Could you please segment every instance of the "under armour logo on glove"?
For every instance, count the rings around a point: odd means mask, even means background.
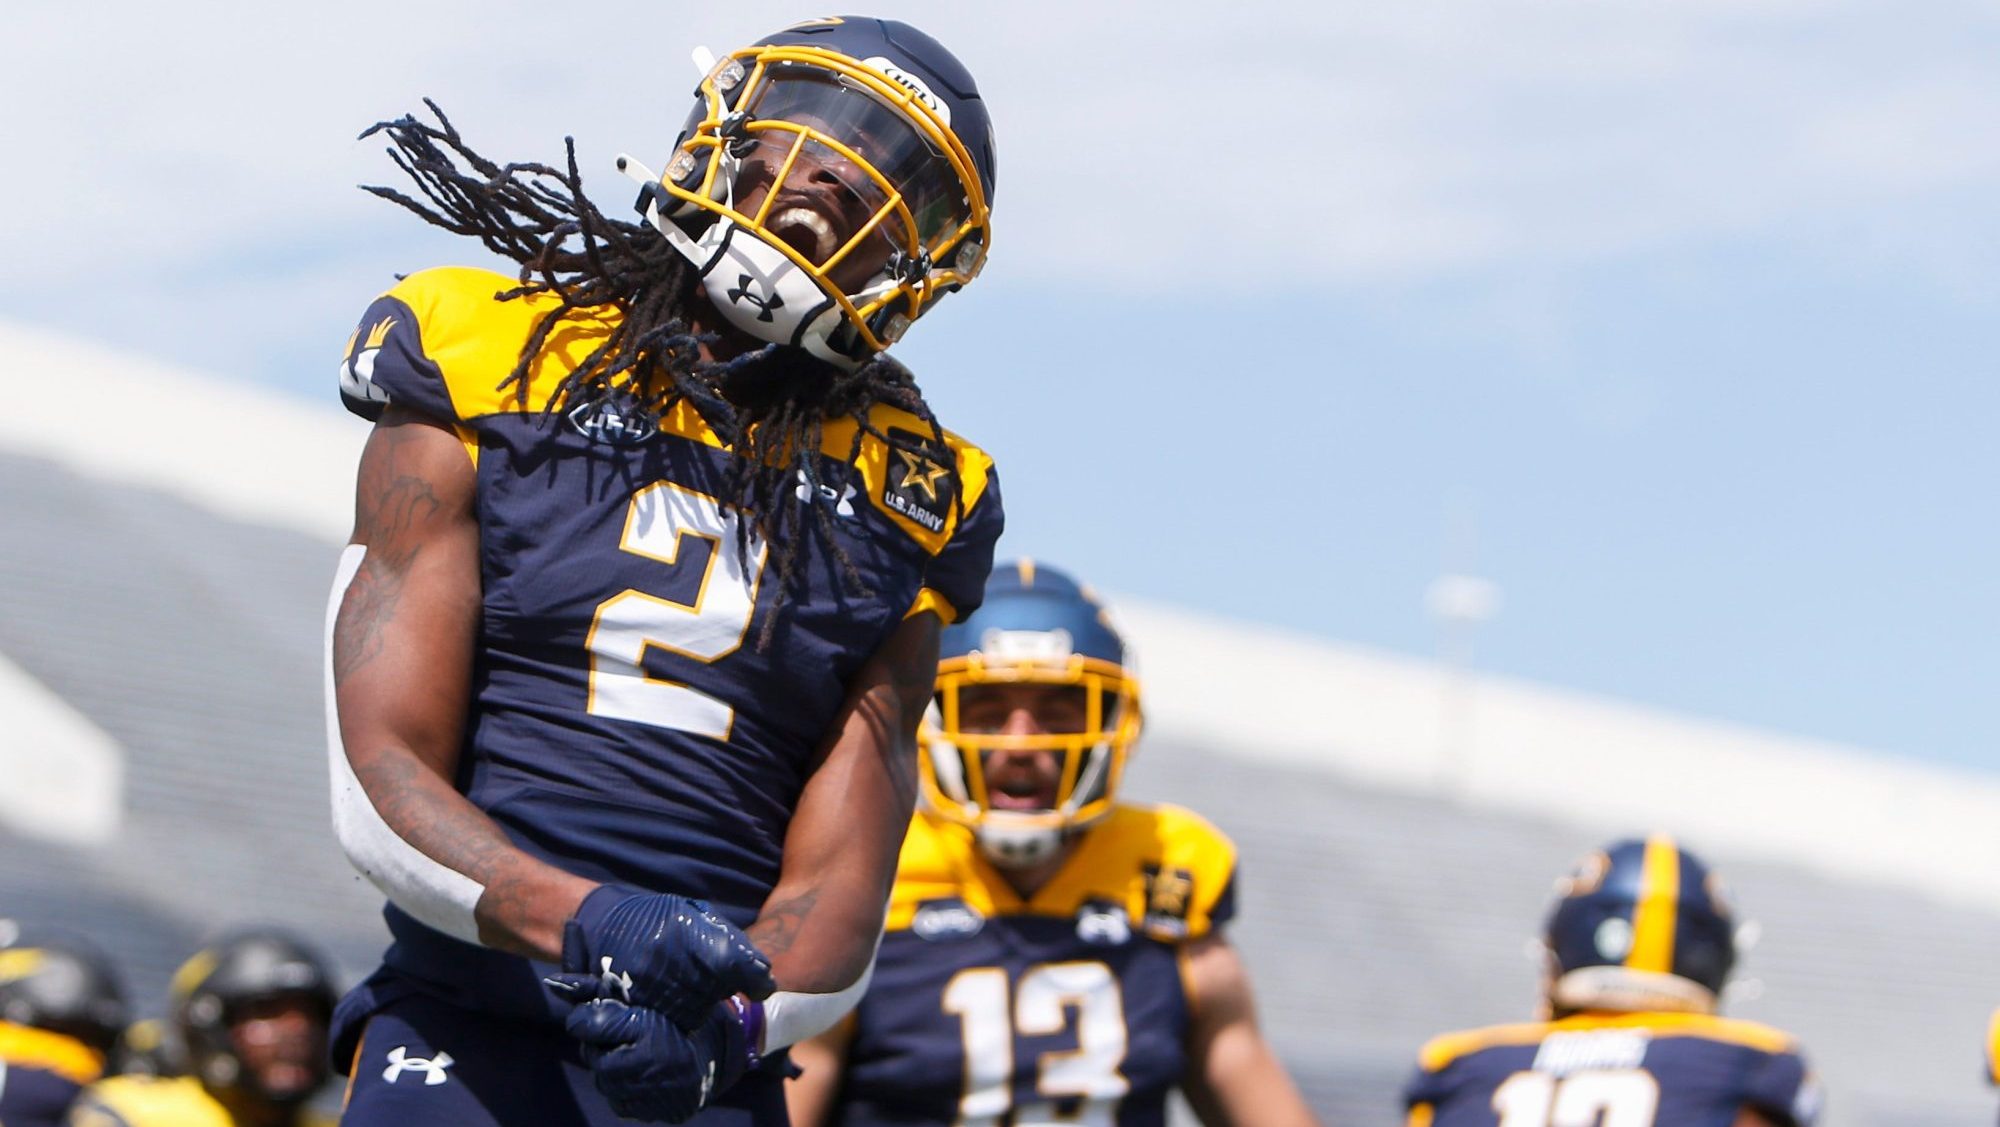
[[[709,910],[705,902],[671,894],[646,894],[606,885],[591,892],[565,926],[562,973],[545,981],[569,1002],[581,1005],[597,999],[625,1002],[663,1012],[683,1031],[692,1031],[707,1019],[713,1006],[737,992],[761,1000],[775,989],[769,962],[737,927]]]
[[[613,971],[613,959],[609,955],[600,958],[600,996],[623,1002],[629,1002],[633,983],[630,974]]]
[[[755,280],[750,274],[740,274],[737,286],[728,290],[727,295],[732,302],[751,305],[758,309],[758,320],[771,323],[775,320],[773,311],[784,307],[784,301],[781,295],[773,292],[768,296],[754,292],[750,288]]]
[[[430,1058],[407,1056],[407,1047],[398,1045],[387,1053],[388,1066],[383,1073],[383,1081],[394,1084],[404,1072],[419,1071],[425,1074],[423,1083],[428,1087],[447,1083],[446,1070],[455,1062],[448,1052],[440,1051]]]

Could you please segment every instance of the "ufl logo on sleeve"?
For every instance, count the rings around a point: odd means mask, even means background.
[[[936,444],[909,431],[891,428],[886,432],[891,444],[882,502],[887,508],[933,532],[942,530],[956,499],[956,478],[951,455]]]
[[[1193,888],[1192,874],[1188,869],[1148,865],[1143,869],[1146,907],[1143,925],[1149,933],[1171,939],[1183,938],[1188,932],[1187,918],[1191,907]]]

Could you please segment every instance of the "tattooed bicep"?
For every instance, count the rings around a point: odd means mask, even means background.
[[[472,466],[458,437],[451,431],[412,413],[391,407],[374,428],[363,452],[357,477],[354,542],[392,550],[408,541],[419,541],[436,530],[438,523],[468,518],[474,485]]]

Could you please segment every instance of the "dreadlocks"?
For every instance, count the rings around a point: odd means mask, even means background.
[[[553,293],[561,304],[540,318],[501,388],[513,387],[525,402],[530,367],[564,317],[572,311],[615,305],[623,314],[605,340],[568,373],[544,409],[550,413],[618,392],[661,414],[685,400],[735,454],[725,494],[751,517],[775,564],[781,605],[802,571],[803,511],[812,514],[850,592],[868,594],[868,586],[833,533],[833,516],[818,466],[824,422],[846,416],[858,425],[846,460],[853,463],[867,434],[895,448],[910,444],[881,431],[868,418],[876,403],[896,406],[925,420],[940,450],[944,434],[906,368],[884,357],[849,371],[795,349],[771,345],[725,361],[704,361],[698,347],[715,337],[698,335],[685,316],[698,279],[688,262],[651,225],[608,219],[583,193],[573,139],[565,139],[567,162],[562,170],[538,163],[495,164],[468,147],[441,109],[426,98],[436,126],[408,116],[374,125],[360,136],[388,135],[391,158],[422,192],[422,201],[382,185],[364,187],[448,231],[477,238],[488,249],[519,263],[518,286],[495,295],[500,301]],[[767,616],[759,645],[769,642],[776,614]],[[738,525],[746,549],[751,527]],[[807,504],[785,503],[802,493]]]

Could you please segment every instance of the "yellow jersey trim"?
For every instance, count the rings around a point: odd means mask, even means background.
[[[94,1083],[103,1074],[105,1063],[104,1054],[71,1037],[46,1030],[0,1021],[0,1061],[9,1066],[36,1069],[58,1075],[80,1086]]]
[[[1020,915],[1071,917],[1088,901],[1106,898],[1121,899],[1134,929],[1174,943],[1199,938],[1212,931],[1210,913],[1233,878],[1237,850],[1228,838],[1194,812],[1178,807],[1119,804],[1080,837],[1072,854],[1044,887],[1025,900],[979,850],[970,829],[920,810],[905,839],[886,924],[888,931],[908,929],[921,903],[957,897],[985,917]],[[1171,884],[1179,895],[1166,902],[1161,887]],[[1163,904],[1173,911],[1162,917]]]
[[[1757,1023],[1702,1014],[1646,1012],[1630,1014],[1581,1014],[1553,1021],[1510,1024],[1445,1034],[1430,1040],[1419,1053],[1420,1065],[1427,1072],[1436,1072],[1462,1057],[1494,1047],[1532,1045],[1558,1033],[1641,1028],[1656,1037],[1697,1037],[1744,1046],[1768,1053],[1793,1052],[1796,1042],[1788,1033]]]
[[[932,588],[926,587],[921,589],[916,599],[904,616],[905,620],[927,611],[936,613],[945,624],[955,623],[960,617],[956,609],[945,596]]]
[[[1425,1102],[1411,1106],[1406,1121],[1406,1127],[1430,1127],[1434,1118],[1434,1109],[1432,1104]]]
[[[1672,973],[1681,879],[1679,852],[1673,840],[1663,835],[1653,835],[1645,843],[1640,888],[1634,913],[1632,949],[1623,965],[1635,970],[1664,974]]]

